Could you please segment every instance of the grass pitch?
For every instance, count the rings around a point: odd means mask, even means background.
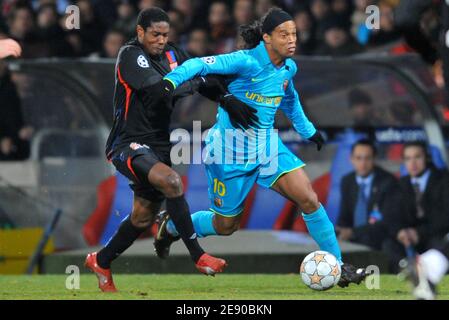
[[[382,275],[380,279],[380,289],[370,291],[364,283],[358,286],[354,285],[344,289],[336,287],[324,292],[313,291],[305,286],[297,274],[279,275],[229,275],[225,274],[219,275],[214,278],[200,275],[115,275],[114,279],[119,292],[115,294],[107,294],[99,292],[95,276],[83,273],[80,277],[80,290],[66,290],[66,275],[11,276],[0,276],[0,300],[11,299],[19,299],[23,300],[36,299],[139,299],[165,300],[194,299],[205,300],[209,299],[224,300],[252,299],[257,300],[269,299],[296,300],[322,300],[333,299],[340,300],[344,299],[359,300],[385,299],[389,300],[402,299],[412,299],[408,283],[399,280],[395,275]],[[446,277],[439,287],[439,299],[449,299],[449,277]]]

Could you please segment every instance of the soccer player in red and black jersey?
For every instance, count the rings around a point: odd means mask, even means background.
[[[189,58],[185,52],[173,44],[168,42],[169,18],[163,10],[158,8],[152,8],[141,11],[137,20],[137,37],[120,49],[116,65],[116,78],[114,98],[114,122],[106,147],[107,158],[112,162],[116,169],[131,181],[130,186],[134,192],[133,208],[131,214],[123,220],[117,232],[103,249],[88,255],[85,263],[98,277],[100,290],[105,291],[116,292],[110,268],[111,262],[129,247],[152,223],[160,210],[162,201],[166,199],[166,208],[199,271],[211,275],[223,271],[226,261],[211,256],[204,252],[199,244],[193,227],[188,205],[184,197],[181,177],[171,168],[170,153],[169,125],[173,101],[168,102],[160,95],[160,90],[164,83],[161,78]],[[180,98],[198,91],[202,94],[217,101],[228,110],[233,120],[247,128],[253,121],[257,121],[256,110],[246,105],[231,95],[227,94],[224,83],[217,77],[212,76],[208,78],[196,78],[177,89],[174,93],[174,99]],[[158,251],[158,256],[167,256]]]

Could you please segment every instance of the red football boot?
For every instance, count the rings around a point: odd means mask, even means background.
[[[202,273],[206,275],[210,275],[213,276],[217,273],[222,272],[227,265],[226,261],[222,259],[211,256],[206,253],[204,253],[196,263],[196,268]]]
[[[113,281],[112,274],[110,269],[105,269],[100,267],[97,262],[97,252],[93,252],[88,254],[85,261],[85,267],[89,268],[93,272],[95,273],[98,279],[99,283],[99,288],[104,292],[117,292]]]

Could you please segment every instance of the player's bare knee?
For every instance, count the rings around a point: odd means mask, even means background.
[[[216,230],[219,235],[226,236],[232,235],[234,232],[238,230],[238,227],[230,226],[222,226],[217,230]]]
[[[152,222],[152,219],[139,219],[137,220],[132,222],[134,226],[140,229],[145,229],[150,227]]]
[[[216,232],[220,235],[226,236],[231,235],[239,229],[239,222],[237,221],[227,220],[223,220],[216,224],[215,229],[216,227]]]
[[[313,191],[308,192],[301,200],[299,204],[303,212],[307,213],[311,213],[317,211],[320,205],[319,203],[317,194],[312,190]]]
[[[180,177],[177,173],[170,173],[165,179],[163,185],[162,191],[166,197],[171,198],[181,196],[183,193],[183,188],[182,181]]]
[[[153,220],[153,216],[152,212],[149,208],[141,207],[134,207],[131,216],[131,222],[135,227],[140,228],[149,228]]]

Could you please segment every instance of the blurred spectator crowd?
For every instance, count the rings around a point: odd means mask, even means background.
[[[18,41],[23,49],[22,58],[60,57],[98,57],[115,58],[121,45],[134,35],[136,17],[140,9],[158,5],[167,11],[171,20],[170,40],[179,44],[194,56],[225,53],[240,48],[241,43],[238,34],[238,25],[250,23],[264,15],[271,6],[278,6],[286,10],[294,17],[298,30],[298,54],[309,55],[319,54],[337,56],[353,54],[392,43],[400,39],[400,33],[395,29],[393,11],[400,1],[396,0],[220,0],[216,1],[200,0],[57,0],[2,0],[1,4],[0,21],[0,38],[10,37]],[[366,7],[373,4],[378,6],[380,13],[380,28],[372,31],[366,27],[365,22],[368,16],[365,12]],[[80,29],[67,30],[67,17],[66,8],[71,5],[77,5],[80,13]],[[423,17],[426,33],[431,34],[437,26],[439,12],[430,10]]]

